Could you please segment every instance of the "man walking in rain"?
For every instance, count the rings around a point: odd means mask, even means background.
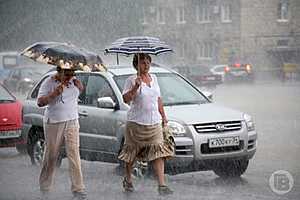
[[[55,169],[61,146],[64,142],[67,155],[69,162],[69,170],[71,181],[71,189],[75,199],[82,200],[86,200],[87,196],[83,182],[79,149],[79,133],[78,110],[78,98],[81,91],[83,91],[83,86],[81,82],[74,77],[74,71],[68,63],[64,63],[57,67],[57,73],[54,75],[47,78],[43,83],[39,91],[37,103],[39,107],[47,106],[44,115],[44,128],[46,148],[41,171],[39,180],[41,193],[43,198],[47,199],[50,191],[55,173]]]

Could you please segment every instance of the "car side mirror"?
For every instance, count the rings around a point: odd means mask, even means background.
[[[100,97],[102,98],[98,98],[97,101],[97,107],[101,108],[110,109],[114,109],[116,108],[116,104],[112,99],[111,97]]]

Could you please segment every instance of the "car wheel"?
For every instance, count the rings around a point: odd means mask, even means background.
[[[241,160],[234,160],[220,161],[214,164],[213,169],[214,173],[221,177],[238,177],[242,175],[246,170],[248,166],[249,162],[249,160],[243,159]]]
[[[17,152],[19,152],[21,154],[26,154],[27,153],[27,149],[26,146],[22,145],[18,145],[17,143],[16,148]]]
[[[45,151],[45,145],[44,132],[37,128],[34,129],[32,129],[29,133],[27,148],[27,151],[30,158],[32,164],[35,165],[41,165],[42,163]],[[60,153],[57,160],[56,165],[56,167],[60,167],[61,166],[63,157],[61,153]]]
[[[34,127],[29,131],[27,143],[27,151],[30,158],[32,164],[35,165],[40,165],[42,162],[43,157],[44,153],[44,135],[42,130],[43,129]]]

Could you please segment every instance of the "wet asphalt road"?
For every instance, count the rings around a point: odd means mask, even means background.
[[[88,193],[89,199],[93,200],[108,199],[132,199],[136,200],[145,199],[195,199],[199,200],[203,199],[207,200],[228,199],[245,199],[249,200],[258,199],[284,199],[300,200],[300,194],[300,104],[300,83],[284,83],[271,82],[249,85],[223,85],[218,87],[214,92],[214,98],[216,103],[225,105],[249,113],[254,119],[259,136],[258,149],[254,158],[250,162],[248,169],[244,175],[240,178],[232,179],[221,179],[212,172],[208,171],[180,174],[173,176],[167,176],[168,183],[175,191],[174,195],[166,197],[161,197],[157,195],[156,181],[150,178],[144,179],[135,179],[135,184],[137,192],[129,195],[123,193],[121,189],[121,177],[115,174],[115,170],[116,164],[97,162],[82,161],[83,174]],[[14,148],[2,148],[0,151],[0,200],[28,200],[37,199],[39,193],[38,182],[39,168],[31,165],[27,156],[18,154]],[[73,198],[70,192],[70,183],[68,175],[67,160],[64,158],[61,168],[57,170],[54,187],[50,199],[61,200]],[[292,175],[294,182],[293,188],[288,193],[281,195],[274,193],[269,186],[269,179],[272,173],[278,170],[286,170]]]

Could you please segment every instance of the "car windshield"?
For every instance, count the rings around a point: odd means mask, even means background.
[[[15,101],[15,99],[7,90],[2,87],[2,85],[0,85],[0,103],[7,102]]]
[[[41,67],[39,69],[38,65],[37,68],[25,68],[21,69],[21,73],[23,78],[29,78],[35,81],[42,77],[42,75],[48,71],[50,69]]]
[[[199,91],[186,81],[178,75],[177,74],[169,73],[158,73],[154,75],[156,75],[158,79],[159,87],[160,85],[161,95],[165,106],[166,105],[175,105],[196,104],[209,103],[209,102]],[[123,89],[125,81],[129,76],[130,75],[121,75],[123,76],[118,76],[114,77],[115,80],[121,92]]]

